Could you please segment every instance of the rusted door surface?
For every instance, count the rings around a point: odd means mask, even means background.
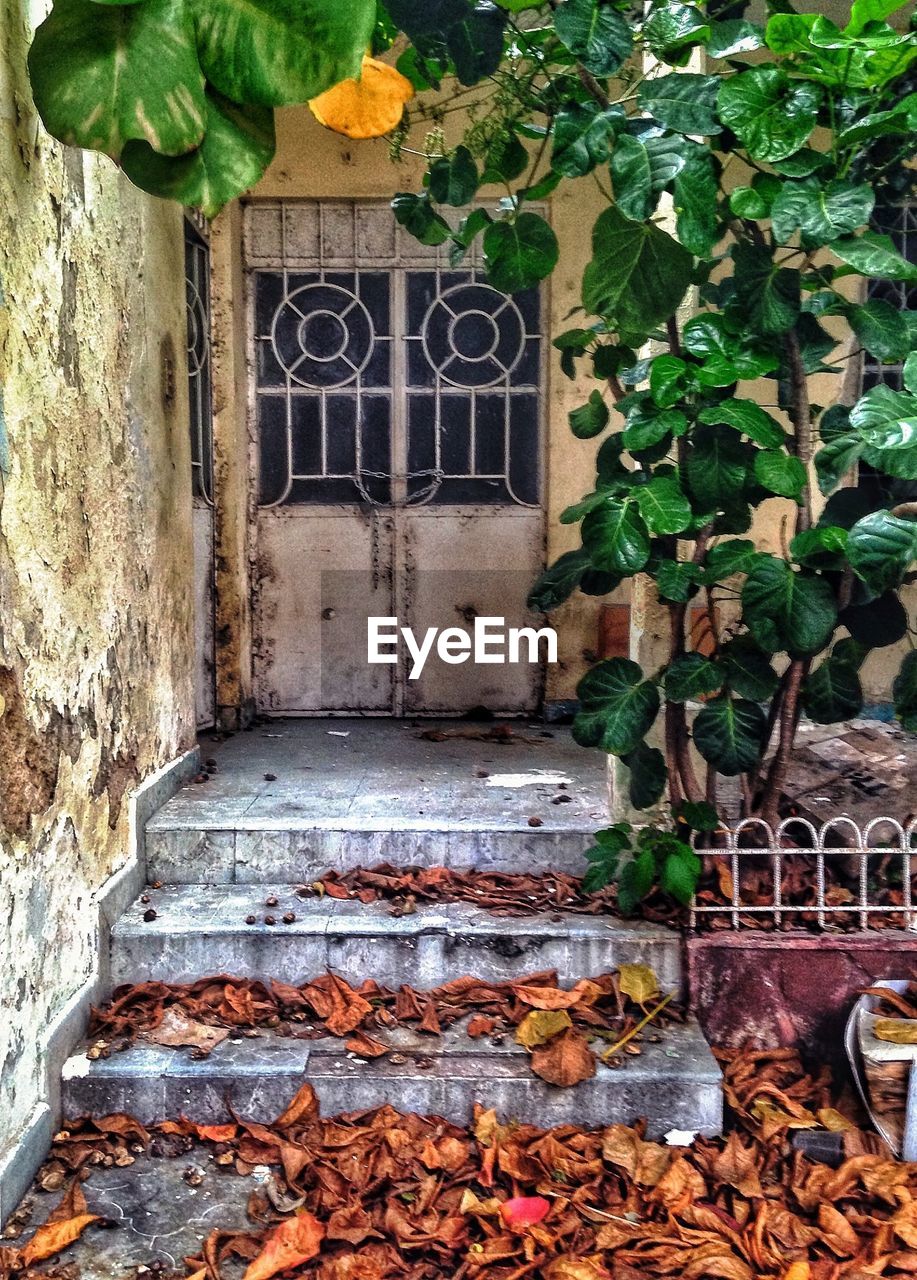
[[[202,232],[188,217],[185,221],[185,268],[189,393],[189,419],[191,442],[193,513],[192,520],[193,550],[194,670],[195,714],[198,729],[212,726],[216,717],[214,608],[215,604],[211,349],[209,248]]]
[[[537,290],[507,298],[483,283],[474,260],[451,267],[447,247],[422,247],[398,228],[387,205],[340,202],[274,201],[247,205],[245,235],[251,367],[251,417],[257,498],[253,542],[256,696],[261,710],[278,713],[451,714],[479,704],[504,712],[532,711],[540,700],[541,670],[537,664],[449,665],[431,656],[419,680],[408,680],[408,664],[370,665],[367,661],[367,618],[390,617],[420,633],[430,627],[473,627],[475,615],[505,617],[507,626],[532,625],[523,601],[543,562],[541,300]]]

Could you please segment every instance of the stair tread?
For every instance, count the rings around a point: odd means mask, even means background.
[[[147,903],[138,898],[114,926],[114,938],[173,937],[191,933],[256,935],[275,938],[330,935],[414,937],[425,934],[464,934],[483,939],[523,935],[605,941],[618,939],[665,947],[677,946],[678,936],[663,925],[605,915],[589,915],[562,910],[515,915],[498,915],[487,908],[464,902],[420,903],[412,914],[393,915],[391,902],[363,903],[355,899],[342,900],[327,896],[299,898],[293,885],[248,884],[182,885],[146,890]],[[297,920],[283,925],[283,914],[293,910]],[[153,921],[143,920],[151,906],[158,913]],[[278,905],[267,908],[264,899],[274,896]],[[274,926],[263,923],[266,914],[278,921]],[[254,925],[244,922],[249,915],[257,917]]]

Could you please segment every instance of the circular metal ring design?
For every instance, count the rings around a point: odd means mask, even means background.
[[[208,353],[207,344],[207,318],[202,300],[196,288],[188,281],[186,285],[187,346],[189,374],[192,377],[199,375],[207,362]]]
[[[426,313],[420,332],[426,359],[442,379],[457,387],[470,388],[490,387],[505,381],[523,355],[525,346],[525,324],[514,301],[488,285],[476,281],[452,286],[435,299]]]
[[[274,316],[271,331],[272,347],[278,363],[296,384],[318,390],[345,385],[357,378],[371,357],[374,337],[372,320],[365,306],[353,293],[337,285],[318,282],[297,289],[286,297]]]

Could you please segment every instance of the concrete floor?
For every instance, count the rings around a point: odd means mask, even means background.
[[[319,820],[353,826],[397,829],[401,825],[468,827],[543,827],[555,831],[592,829],[607,819],[607,776],[604,756],[574,744],[568,728],[521,721],[485,723],[364,719],[288,719],[270,721],[227,738],[208,734],[201,735],[202,759],[216,762],[209,782],[189,785],[161,811],[160,819],[183,825],[252,827]],[[456,735],[491,733],[507,733],[507,741],[482,741]],[[437,742],[421,735],[441,732],[450,736]]]

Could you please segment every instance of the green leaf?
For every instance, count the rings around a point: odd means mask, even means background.
[[[603,110],[593,106],[570,102],[558,111],[554,123],[551,168],[567,177],[583,176],[609,159],[616,131],[624,121],[623,111],[616,106]]]
[[[515,134],[499,134],[487,149],[481,181],[482,184],[502,182],[509,183],[522,176],[528,167],[529,159],[527,150]]]
[[[663,354],[651,360],[649,376],[650,393],[655,404],[663,409],[671,408],[680,398],[683,393],[687,366],[683,360],[671,354]]]
[[[686,465],[687,480],[691,491],[703,511],[714,511],[731,506],[742,497],[749,463],[749,450],[733,431],[714,427],[696,429],[691,439]]]
[[[894,280],[917,280],[917,264],[910,264],[897,250],[889,236],[871,232],[865,232],[859,236],[836,240],[828,246],[832,252],[857,273],[871,278]]]
[[[681,488],[679,481],[675,476],[657,475],[646,484],[635,487],[633,495],[646,526],[653,535],[663,535],[680,533],[688,527],[692,519],[691,507]]]
[[[675,177],[673,188],[673,202],[676,214],[676,229],[679,240],[686,249],[700,257],[707,256],[720,237],[718,218],[718,183],[713,156],[702,147],[691,152],[684,166]]]
[[[694,5],[665,0],[654,5],[644,25],[643,35],[651,51],[664,58],[683,49],[703,42],[710,35],[710,28],[702,11]]]
[[[723,695],[706,704],[695,718],[692,731],[693,740],[698,752],[724,776],[734,776],[749,771],[757,764],[763,741],[766,723],[764,714],[756,703]]]
[[[656,876],[656,861],[651,849],[645,849],[623,867],[618,884],[617,902],[619,910],[626,916],[633,914],[639,904],[653,889]]]
[[[691,255],[671,237],[654,225],[631,222],[613,207],[604,211],[597,220],[593,232],[593,258],[585,270],[583,280],[583,303],[588,313],[601,316],[628,333],[644,334],[674,313],[691,281],[693,262]]]
[[[691,831],[702,832],[712,832],[718,830],[721,824],[717,813],[714,807],[705,801],[696,802],[682,801],[673,807],[673,817],[680,830],[687,826]]]
[[[57,0],[51,12],[36,30],[28,58],[32,95],[47,132],[66,144],[102,151],[117,161],[128,140],[144,141],[161,154],[178,155],[194,149],[203,139],[207,117],[203,75],[197,57],[193,24],[183,0],[146,0],[141,4],[122,6],[99,5],[91,0]]]
[[[862,443],[862,457],[873,467],[895,477],[906,479],[917,478],[917,398],[905,392],[898,392],[885,385],[879,385],[869,390],[850,411],[850,426]]]
[[[688,906],[693,898],[700,876],[702,865],[700,858],[685,844],[678,851],[669,854],[664,860],[660,876],[660,888],[683,905]]]
[[[746,573],[756,560],[758,553],[753,542],[746,540],[730,540],[713,545],[707,552],[705,564],[705,581],[711,585],[739,573]]]
[[[372,37],[376,13],[374,0],[338,0],[332,5],[319,0],[188,0],[194,21],[200,65],[209,82],[222,94],[236,102],[268,106],[304,103],[343,79],[359,77],[363,55]],[[142,9],[149,9],[151,0],[147,0]]]
[[[770,203],[761,190],[750,186],[738,186],[731,191],[729,198],[729,206],[732,213],[741,218],[752,220],[759,220],[768,216],[770,212]]]
[[[596,568],[623,576],[631,576],[643,568],[650,556],[650,543],[646,526],[632,500],[611,499],[584,517],[582,528],[583,543],[589,552],[593,564]]]
[[[659,194],[672,180],[684,164],[684,140],[669,136],[652,136],[640,138],[625,133],[618,138],[611,160],[611,175],[616,205],[625,216],[635,222],[642,222],[655,209]]]
[[[579,745],[597,747],[611,754],[623,756],[637,749],[655,720],[659,707],[659,695],[656,686],[643,678],[643,673],[638,664],[622,657],[601,662],[587,673],[576,688],[581,708],[574,721],[572,733]]]
[[[445,41],[459,82],[464,85],[473,85],[498,71],[504,50],[505,12],[489,2],[467,5],[465,16],[445,31]]]
[[[828,442],[815,456],[814,460],[820,491],[825,495],[829,494],[837,485],[841,479],[859,459],[863,450],[863,442],[859,436],[851,433],[837,437]]]
[[[422,244],[432,246],[442,244],[451,237],[451,226],[433,208],[427,195],[418,195],[411,193],[397,193],[391,203],[396,221]]]
[[[800,310],[800,273],[793,269],[776,266],[767,250],[743,242],[733,246],[731,253],[735,269],[734,273],[737,299],[743,315],[759,333],[769,336],[784,334],[794,326]]]
[[[761,652],[749,636],[738,636],[722,645],[720,652],[721,662],[724,668],[726,681],[731,692],[755,702],[762,702],[770,699],[777,690],[779,679],[767,656]]]
[[[691,562],[663,559],[656,565],[653,576],[659,594],[663,599],[681,603],[687,602],[693,593],[695,587],[703,581],[703,570]]]
[[[557,36],[590,73],[596,76],[605,77],[612,75],[619,69],[630,54],[633,46],[633,38],[631,28],[625,16],[610,5],[599,0],[565,0],[555,10],[554,25]]]
[[[737,53],[750,52],[764,46],[764,30],[756,24],[742,19],[729,19],[711,23],[711,34],[705,47],[708,57],[720,59],[729,57]]]
[[[909,354],[904,363],[902,374],[903,385],[908,391],[917,396],[917,351]]]
[[[723,683],[723,672],[718,663],[709,658],[696,653],[690,653],[674,659],[667,669],[664,678],[664,688],[666,699],[671,702],[682,703],[718,691]]]
[[[907,732],[917,732],[917,650],[912,650],[905,657],[898,675],[894,680],[892,688],[896,715]]]
[[[819,652],[828,642],[836,624],[837,612],[834,591],[827,580],[808,570],[795,571],[786,561],[769,555],[762,555],[749,572],[742,590],[743,617],[758,645],[768,653],[787,651],[794,659]]]
[[[768,162],[778,160],[791,155],[805,144],[816,123],[821,93],[817,86],[804,80],[793,80],[778,67],[763,66],[748,69],[722,82],[718,94],[718,109],[720,118],[737,136],[755,160]]]
[[[708,424],[723,424],[731,426],[761,446],[771,449],[780,447],[785,443],[786,435],[784,428],[755,402],[750,400],[725,400],[703,409],[698,416],[700,422]]]
[[[906,636],[908,629],[908,615],[903,603],[893,589],[865,604],[849,606],[842,611],[839,621],[846,626],[854,642],[870,649],[884,647],[896,644]]]
[[[797,458],[788,454],[782,450],[763,450],[756,453],[754,463],[754,475],[759,484],[770,492],[787,498],[798,499],[805,488],[807,473],[804,464]]]
[[[806,679],[803,691],[803,704],[810,719],[816,723],[831,724],[856,717],[862,709],[863,695],[856,667],[832,654],[819,665]]]
[[[527,602],[528,608],[535,612],[551,612],[569,598],[572,593],[579,587],[582,577],[591,567],[591,561],[587,552],[583,548],[563,554],[541,574],[530,591]]]
[[[846,550],[847,530],[837,526],[827,525],[820,525],[797,533],[790,542],[790,553],[798,563],[815,568],[843,568],[842,560]]]
[[[626,428],[622,435],[623,444],[632,453],[636,454],[651,449],[671,435],[683,434],[687,426],[687,417],[678,409],[667,409],[656,412],[639,411],[628,416]]]
[[[850,530],[847,543],[847,554],[851,568],[877,595],[898,588],[905,574],[917,556],[917,523],[893,515],[885,510],[874,512],[857,521]]]
[[[810,242],[820,245],[854,231],[868,222],[875,202],[873,190],[868,183],[855,184],[837,179],[824,185],[813,177],[800,182],[788,182],[783,185],[773,203],[771,213],[774,235],[779,243],[787,243],[798,228]]]
[[[883,299],[872,299],[862,304],[851,304],[845,309],[852,329],[866,350],[881,361],[900,361],[910,352],[910,334],[904,317],[898,309]]]
[[[640,107],[665,126],[683,134],[710,135],[719,133],[722,127],[715,113],[717,91],[720,77],[688,73],[674,73],[662,77],[645,81],[638,89],[638,102]]]
[[[200,209],[206,217],[213,217],[230,201],[245,192],[259,180],[274,155],[275,145],[273,111],[263,107],[242,107],[224,98],[214,90],[207,89],[207,128],[200,146],[190,153],[176,157],[160,155],[145,142],[133,141],[127,143],[121,157],[121,168],[134,185],[161,198],[174,200],[184,205]]]
[[[596,389],[591,392],[589,399],[585,404],[571,411],[568,416],[569,425],[574,436],[581,439],[590,439],[601,433],[609,423],[609,410],[600,391]]]
[[[549,275],[558,261],[559,251],[556,234],[543,217],[527,211],[518,215],[513,222],[499,221],[489,226],[483,236],[484,263],[489,283],[500,292],[511,294],[531,287]]]
[[[479,178],[477,166],[468,148],[460,144],[451,157],[440,157],[429,168],[429,188],[431,196],[439,203],[459,207],[469,204],[473,198],[478,188]]]
[[[645,810],[656,804],[662,796],[668,777],[666,762],[661,751],[643,742],[633,751],[623,757],[623,762],[629,771],[628,789],[630,804],[637,810]]]

